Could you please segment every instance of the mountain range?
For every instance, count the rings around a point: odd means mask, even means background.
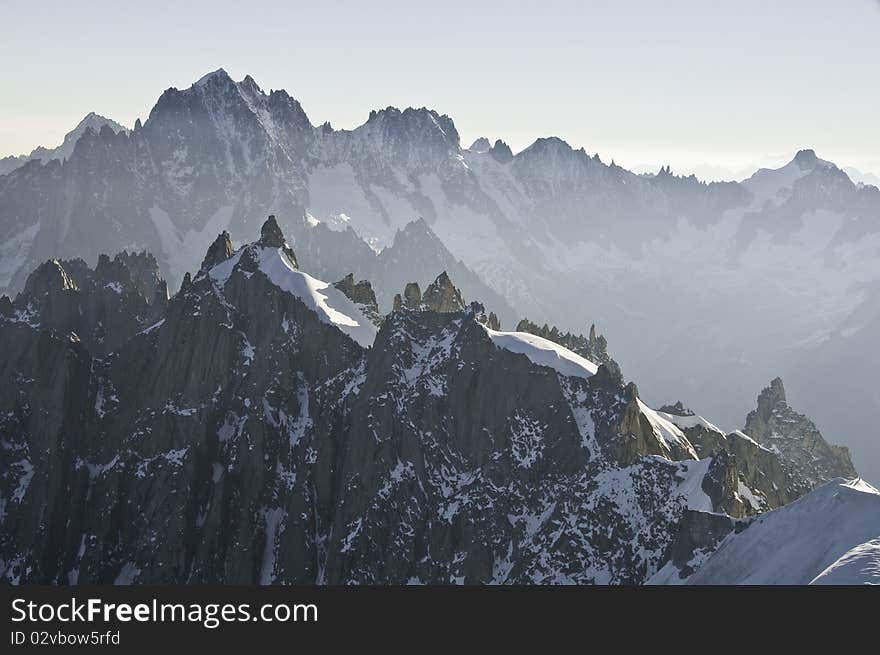
[[[781,379],[763,389],[741,432],[726,433],[679,402],[653,410],[609,355],[605,337],[576,335],[523,320],[518,331],[503,331],[494,312],[462,294],[445,271],[425,287],[411,281],[392,300],[391,312],[381,311],[370,283],[348,274],[332,285],[305,272],[274,216],[268,217],[257,240],[235,248],[229,232],[220,232],[171,296],[155,257],[144,252],[100,256],[94,269],[81,259],[46,261],[31,272],[16,299],[0,298],[0,461],[0,577],[10,584],[206,583],[247,584],[466,584],[876,582],[880,492],[858,478],[847,449],[828,444],[812,422],[790,406]]]
[[[4,485],[0,521],[15,523],[2,546],[0,568],[8,580],[65,582],[88,568],[91,581],[115,581],[124,563],[132,581],[259,581],[252,567],[270,541],[294,524],[292,564],[271,567],[270,581],[407,581],[416,581],[625,582],[715,580],[690,576],[720,542],[730,543],[754,513],[796,506],[822,484],[830,504],[876,492],[848,481],[856,475],[847,450],[828,446],[821,434],[847,445],[866,480],[880,482],[878,355],[880,351],[880,191],[806,148],[780,169],[762,169],[740,182],[705,182],[664,168],[638,175],[550,136],[519,152],[485,136],[464,148],[452,119],[431,109],[381,109],[351,131],[311,123],[300,103],[283,90],[263,91],[249,75],[236,83],[221,68],[185,89],[169,88],[131,131],[93,112],[58,147],[0,160],[0,295],[3,344]],[[261,450],[275,474],[241,459],[248,482],[213,480],[214,465],[235,469],[242,443]],[[184,555],[173,575],[146,558],[151,536],[160,533]],[[356,561],[330,539],[360,519],[369,544]],[[381,498],[369,509],[350,483],[372,495],[390,474],[411,496]],[[406,531],[393,537],[426,565],[408,569],[381,522]],[[127,505],[144,512],[144,524],[115,537]],[[487,573],[506,545],[516,557],[506,577]],[[225,493],[207,533],[189,525]],[[93,537],[102,548],[82,567],[74,554]],[[457,501],[464,522],[448,528],[438,517]],[[176,491],[181,503],[153,489],[151,468]],[[674,499],[710,485],[711,504]],[[373,447],[351,416],[391,442]],[[304,455],[297,445],[324,435],[329,442]],[[640,534],[658,525],[657,502],[665,522],[649,545]],[[558,545],[551,525],[579,526]],[[821,575],[818,555],[797,579]],[[156,526],[168,508],[177,514],[173,528]],[[523,355],[530,364],[521,371],[503,353]],[[370,547],[389,553],[388,565],[371,559]],[[304,435],[282,448],[277,441],[292,430]],[[217,527],[232,517],[240,532],[231,535]],[[267,248],[280,249],[279,263],[261,260]],[[863,541],[844,544],[861,563]],[[200,324],[203,310],[227,332]],[[773,378],[754,412],[754,392]],[[304,486],[282,486],[294,470]],[[361,471],[360,457],[380,459]],[[791,410],[788,398],[816,421]],[[503,480],[519,480],[499,496]],[[614,547],[598,536],[610,529]]]
[[[9,156],[0,158],[0,175],[6,174],[30,161],[36,160],[45,163],[53,160],[66,161],[72,154],[76,143],[87,129],[98,133],[105,125],[115,133],[128,132],[126,128],[112,120],[90,111],[75,128],[66,134],[61,145],[54,148],[47,148],[42,146],[36,147],[29,155]]]

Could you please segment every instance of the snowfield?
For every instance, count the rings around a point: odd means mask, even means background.
[[[791,504],[759,516],[742,533],[729,535],[703,565],[687,580],[685,584],[722,585],[756,584],[760,585],[781,584],[794,585],[817,584],[880,584],[880,492],[862,479],[849,480],[838,479],[829,482]],[[651,582],[659,582],[662,571]]]
[[[698,427],[702,427],[708,430],[724,435],[724,431],[700,415],[684,416],[663,412],[658,410],[656,414],[660,417],[673,424],[683,430]]]
[[[538,336],[523,332],[502,332],[484,328],[495,346],[516,353],[525,355],[532,363],[553,369],[563,376],[589,378],[597,372],[598,366],[594,363],[555,343]]]
[[[655,411],[645,404],[642,400],[638,399],[637,401],[641,411],[648,419],[652,426],[654,432],[661,442],[667,445],[676,444],[688,452],[695,460],[699,458],[693,446],[676,424],[666,418],[667,414]]]
[[[298,298],[310,309],[316,313],[322,322],[335,326],[363,347],[370,347],[374,342],[377,330],[375,326],[348,297],[329,283],[322,281],[294,268],[281,248],[258,247],[258,257],[259,269],[274,285]],[[225,285],[239,261],[243,250],[239,250],[234,256],[212,268],[209,274],[221,287]]]

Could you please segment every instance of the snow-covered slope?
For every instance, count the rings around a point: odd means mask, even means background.
[[[868,541],[852,548],[812,580],[811,584],[818,585],[846,585],[869,584],[880,585],[880,538]]]
[[[639,407],[641,411],[648,419],[652,426],[654,432],[662,443],[669,445],[676,445],[692,455],[695,460],[699,458],[693,446],[688,440],[680,428],[673,422],[667,418],[665,414],[656,411],[649,407],[642,401],[638,400]]]
[[[532,363],[554,369],[563,376],[588,378],[595,374],[598,368],[596,364],[557,344],[541,337],[525,332],[506,332],[496,331],[486,327],[486,331],[492,341],[497,347],[517,353],[525,355]]]
[[[880,583],[880,492],[861,479],[851,480],[835,479],[789,505],[759,516],[743,532],[730,534],[702,566],[687,580],[687,584],[843,584]]]
[[[267,276],[274,285],[300,299],[306,306],[317,314],[322,322],[335,326],[362,346],[368,347],[373,344],[377,331],[376,327],[363,313],[360,308],[340,291],[328,283],[317,279],[295,268],[282,248],[266,247],[251,245],[245,248],[252,251],[258,261],[258,270]],[[209,275],[222,287],[226,282],[238,264],[245,249],[241,249],[229,259],[215,266],[209,271]]]
[[[673,424],[682,430],[701,427],[713,432],[724,434],[723,430],[713,424],[703,417],[698,415],[678,415],[657,410],[656,414],[665,420]],[[747,435],[742,435],[748,438]]]

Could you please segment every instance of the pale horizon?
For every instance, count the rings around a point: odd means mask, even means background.
[[[504,11],[450,0],[439,9],[414,9],[398,2],[375,3],[367,8],[346,1],[327,7],[292,7],[278,2],[253,2],[244,14],[232,3],[179,7],[158,2],[110,28],[95,17],[114,14],[114,5],[99,1],[88,14],[59,2],[38,7],[15,0],[3,8],[4,24],[19,26],[0,42],[0,56],[7,63],[0,75],[6,101],[0,105],[0,156],[28,154],[37,146],[54,147],[90,110],[130,127],[138,117],[144,121],[161,93],[169,87],[185,88],[210,71],[223,67],[236,81],[250,74],[264,90],[283,88],[301,102],[312,123],[350,129],[362,124],[372,108],[426,106],[453,118],[465,148],[479,136],[504,140],[517,152],[541,137],[558,136],[573,146],[640,173],[669,164],[680,175],[695,172],[703,179],[739,179],[758,168],[784,165],[799,149],[812,148],[823,158],[868,174],[880,175],[880,86],[873,82],[880,57],[880,2],[857,0],[844,6],[825,2],[740,3],[737,7],[710,7],[684,0],[660,8],[646,2],[598,3],[551,2],[540,7],[541,30],[534,29],[535,9]],[[179,19],[163,20],[172,6]],[[276,17],[267,30],[265,17]],[[545,16],[556,17],[548,29]],[[33,33],[43,36],[34,46]]]

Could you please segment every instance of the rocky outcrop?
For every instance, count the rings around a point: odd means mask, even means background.
[[[365,279],[355,283],[353,274],[350,273],[341,280],[335,283],[334,287],[340,290],[351,300],[359,306],[375,325],[380,326],[383,319],[379,311],[379,307],[371,283]]]
[[[756,409],[748,415],[745,430],[726,434],[679,403],[665,406],[659,410],[680,427],[701,458],[722,456],[734,460],[739,482],[736,491],[743,503],[745,516],[788,504],[820,485],[836,477],[852,478],[857,476],[846,449],[827,444],[812,421],[790,409],[782,380],[776,377],[759,395]],[[727,513],[737,517],[735,509],[726,508]]]
[[[493,147],[489,150],[489,154],[497,161],[502,164],[506,164],[513,160],[513,154],[509,146],[503,140],[497,139]]]
[[[736,518],[741,518],[750,513],[754,513],[758,508],[751,508],[740,496],[740,478],[737,459],[735,455],[725,450],[720,450],[713,456],[706,475],[702,480],[701,487],[711,500],[713,508],[717,511]]]
[[[426,289],[421,300],[423,307],[427,310],[442,313],[449,313],[460,312],[465,309],[465,303],[459,290],[453,284],[444,270]]]
[[[406,285],[403,295],[397,293],[394,297],[393,306],[393,311],[397,311],[401,309],[416,310],[421,310],[421,291],[417,282],[411,282]]]
[[[229,233],[224,230],[215,240],[208,249],[205,257],[201,265],[200,270],[204,272],[209,270],[218,264],[230,258],[234,251]]]
[[[50,260],[41,265],[28,277],[24,290],[26,296],[36,299],[50,298],[65,291],[75,291],[77,288],[75,283],[68,274],[59,260]]]
[[[268,247],[281,248],[289,260],[293,268],[298,268],[297,260],[294,251],[288,244],[274,215],[270,215],[261,228],[261,236],[258,243],[263,246]]]
[[[472,144],[469,149],[474,152],[482,153],[487,152],[493,147],[489,140],[485,137],[478,137]]]
[[[220,583],[233,584],[394,583],[642,583],[672,560],[694,566],[694,552],[716,543],[732,518],[745,513],[739,455],[721,451],[701,462],[682,428],[641,401],[634,383],[624,386],[605,364],[573,374],[545,359],[532,360],[516,335],[488,330],[491,318],[477,302],[465,307],[449,276],[441,276],[423,294],[410,284],[398,306],[365,343],[349,313],[374,303],[369,283],[348,276],[335,285],[324,285],[288,266],[296,259],[274,221],[267,221],[260,240],[184,279],[180,291],[164,305],[148,304],[142,283],[122,287],[120,312],[162,310],[160,319],[135,331],[112,327],[114,347],[63,328],[91,326],[109,284],[131,274],[124,258],[103,259],[93,272],[81,261],[48,265],[0,321],[0,384],[0,430],[13,436],[0,452],[0,577],[11,583]],[[68,297],[87,310],[80,325],[62,308]]]
[[[168,299],[167,283],[161,275],[159,265],[155,257],[146,251],[136,252],[122,251],[117,256],[129,271],[131,282],[143,297],[153,304],[164,307]]]
[[[797,497],[836,477],[850,478],[858,477],[847,448],[828,444],[812,421],[789,406],[782,380],[776,377],[758,396],[757,408],[748,415],[743,431],[758,443],[777,454],[789,479],[791,496]]]
[[[20,436],[3,452],[1,575],[10,582],[95,583],[120,582],[331,583],[354,582],[639,582],[660,566],[689,502],[680,487],[689,471],[652,421],[640,419],[636,388],[624,389],[603,366],[590,378],[568,377],[495,344],[484,326],[495,321],[478,303],[466,307],[448,276],[440,275],[424,294],[410,284],[404,309],[386,317],[371,348],[362,347],[330,319],[321,317],[296,281],[297,270],[262,267],[275,250],[290,259],[285,240],[269,221],[259,242],[243,248],[235,263],[211,253],[195,278],[188,275],[155,324],[133,332],[106,356],[96,357],[85,340],[45,325],[60,321],[35,297],[0,320],[3,343],[0,407],[4,431]],[[30,289],[45,288],[47,296],[78,294],[84,307],[103,295],[102,282],[127,273],[126,260],[106,258],[94,272],[81,263],[46,266],[46,285],[35,279]],[[348,276],[334,286],[357,306],[374,305],[370,284]],[[614,436],[629,435],[636,445],[619,458]],[[142,284],[129,289],[148,309]]]
[[[12,307],[19,321],[63,334],[73,333],[94,355],[103,355],[113,351],[139,331],[158,321],[167,306],[167,287],[159,275],[156,260],[149,256],[120,253],[111,260],[107,255],[101,255],[93,271],[81,260],[52,260],[44,263],[29,276],[23,291],[16,298]]]
[[[636,385],[631,382],[624,387],[623,395],[624,405],[622,419],[618,430],[611,434],[603,445],[612,460],[622,466],[629,466],[645,455],[656,455],[675,460],[696,458],[695,451],[682,432],[670,424],[663,425],[658,423],[657,419],[646,411],[647,407],[640,401]],[[619,384],[614,374],[603,365],[605,377],[611,379],[611,385],[615,386]]]

